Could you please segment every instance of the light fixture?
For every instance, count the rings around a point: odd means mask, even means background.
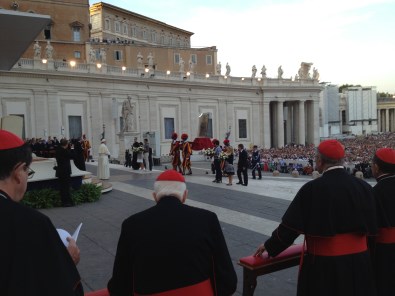
[[[169,70],[167,70],[166,74],[169,75],[170,75],[171,71]]]
[[[45,64],[47,63],[47,59],[42,59],[42,63]]]
[[[187,72],[186,75],[189,76],[190,76],[190,72]]]
[[[208,73],[204,76],[207,78],[211,77],[210,76]]]
[[[97,63],[97,68],[100,69],[101,69],[102,65],[99,63]]]
[[[126,69],[126,67],[124,66],[122,66],[122,71],[125,71]]]
[[[259,81],[261,81],[261,78],[256,79]]]
[[[242,77],[241,80],[244,81],[244,77]]]
[[[147,68],[145,68],[145,72],[148,73],[149,71],[149,69]]]
[[[76,62],[72,60],[72,61],[69,62],[70,66],[73,67],[76,65]]]
[[[225,74],[224,79],[227,79],[227,76]]]

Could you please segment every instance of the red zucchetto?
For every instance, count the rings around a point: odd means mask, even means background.
[[[386,163],[393,165],[395,165],[395,150],[390,148],[380,148],[382,149],[378,149],[375,154],[377,158]]]
[[[156,181],[167,181],[184,182],[185,184],[185,179],[183,175],[174,170],[166,170],[157,177]]]
[[[339,142],[337,140],[331,139],[330,140],[326,140],[321,142],[318,147],[318,151],[324,156],[330,159],[337,160],[344,158],[345,154],[344,146]]]
[[[8,131],[4,130],[0,130],[0,150],[4,150],[16,148],[20,147],[24,145],[24,141],[16,135]]]

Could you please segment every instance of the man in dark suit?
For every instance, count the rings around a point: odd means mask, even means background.
[[[57,160],[56,176],[59,181],[59,187],[61,198],[62,206],[69,207],[74,205],[70,195],[71,175],[72,171],[71,170],[71,163],[70,165],[71,153],[69,148],[69,144],[67,139],[61,139],[60,144],[56,151],[56,162]]]
[[[237,278],[218,219],[216,215],[209,211],[185,205],[187,194],[185,179],[181,174],[173,170],[167,170],[158,176],[155,183],[153,196],[157,204],[149,209],[131,216],[123,222],[113,270],[113,275],[108,284],[110,295],[124,296],[129,295],[150,295],[165,292],[172,293],[176,291],[179,295],[231,295],[236,291]]]
[[[239,144],[238,146],[239,154],[238,166],[237,170],[237,174],[239,181],[237,184],[245,186],[249,185],[248,184],[248,175],[247,171],[248,167],[248,154],[246,150],[245,151],[244,146],[243,144]],[[243,182],[241,174],[243,174],[244,184]]]

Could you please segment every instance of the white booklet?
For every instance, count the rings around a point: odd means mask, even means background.
[[[67,248],[69,243],[67,240],[67,237],[72,237],[76,242],[78,238],[78,237],[82,224],[81,222],[79,225],[73,234],[74,235],[70,235],[66,230],[62,229],[57,229],[59,235],[62,241]]]

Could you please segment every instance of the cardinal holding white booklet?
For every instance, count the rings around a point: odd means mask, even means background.
[[[29,145],[17,136],[4,130],[0,130],[0,236],[1,240],[0,247],[0,295],[25,296],[84,296],[80,275],[75,264],[79,262],[80,255],[74,239],[70,237],[66,238],[68,242],[67,249],[63,244],[55,228],[48,217],[39,212],[20,204],[27,187],[27,180],[33,176],[34,172],[30,167],[32,160],[32,154]]]

